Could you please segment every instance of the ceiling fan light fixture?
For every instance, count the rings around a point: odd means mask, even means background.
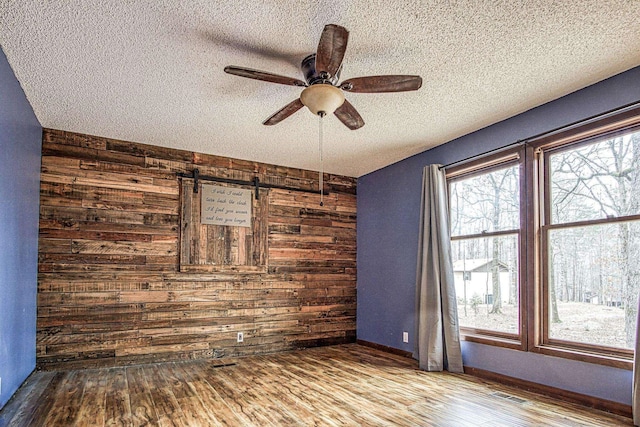
[[[321,83],[323,84],[315,84],[308,87],[303,90],[300,96],[301,102],[315,115],[326,115],[331,114],[343,104],[345,100],[345,97],[342,91],[333,85]]]

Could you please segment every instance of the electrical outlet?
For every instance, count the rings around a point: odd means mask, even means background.
[[[243,332],[238,332],[237,335],[237,342],[240,343],[244,341],[244,336]]]
[[[404,343],[408,343],[409,341],[409,336],[408,332],[404,331],[406,332],[403,332],[403,341]]]

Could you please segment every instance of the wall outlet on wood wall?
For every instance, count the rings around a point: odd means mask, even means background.
[[[243,332],[238,332],[237,335],[237,342],[239,343],[243,342],[244,338],[244,336]]]

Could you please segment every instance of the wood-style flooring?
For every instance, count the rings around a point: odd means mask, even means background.
[[[112,368],[33,373],[0,414],[0,426],[353,426],[609,426],[634,425],[630,419],[575,405],[478,379],[471,376],[419,371],[415,361],[356,344],[351,344],[229,360],[211,360],[156,364]]]

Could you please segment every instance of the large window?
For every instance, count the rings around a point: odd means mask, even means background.
[[[515,152],[493,158],[468,170],[449,171],[449,191],[453,262],[459,322],[466,336],[484,335],[513,340],[516,344],[520,343],[520,252],[521,236],[520,157]]]
[[[447,169],[451,223],[452,252],[459,320],[463,339],[629,368],[634,344],[640,281],[640,107],[530,141],[519,148]]]
[[[540,159],[544,166],[544,214],[542,226],[544,289],[548,304],[544,307],[544,343],[593,348],[605,352],[607,347],[614,349],[632,349],[634,345],[638,298],[640,287],[640,131],[631,130],[541,151]]]

